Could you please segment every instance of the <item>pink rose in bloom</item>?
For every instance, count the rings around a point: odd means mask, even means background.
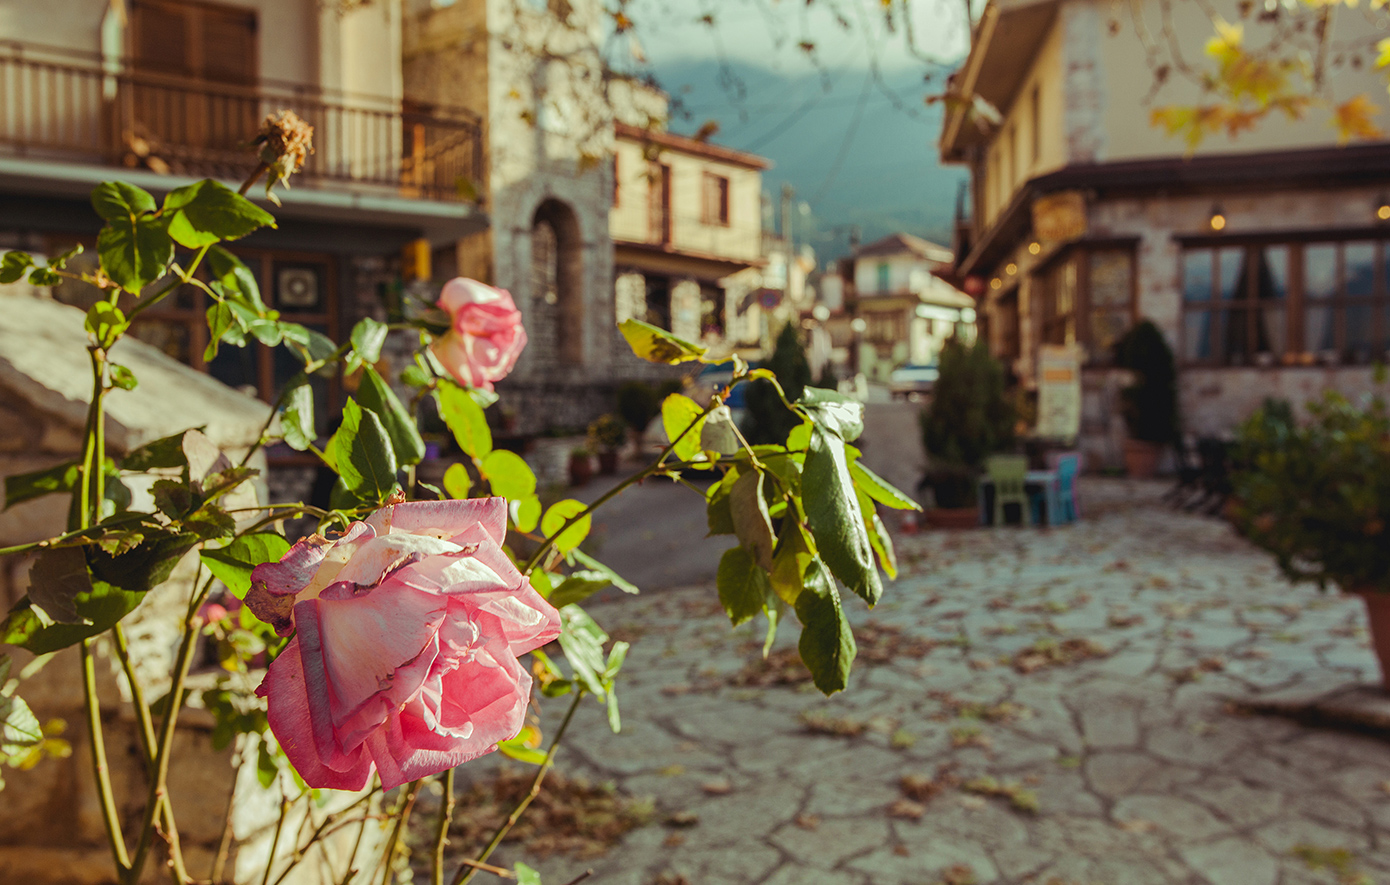
[[[255,568],[245,604],[282,634],[297,633],[272,664],[257,693],[267,699],[269,724],[286,755],[309,787],[354,790],[363,789],[375,768],[385,789],[453,767],[491,751],[521,731],[533,681],[517,658],[559,636],[559,613],[535,591],[499,548],[506,531],[506,499],[402,503],[382,508],[335,540],[314,536],[296,543],[280,561]]]
[[[451,316],[452,328],[448,333],[435,341],[431,351],[461,384],[492,391],[494,382],[503,379],[512,369],[527,340],[520,313],[508,292],[460,276],[446,283],[436,304]]]

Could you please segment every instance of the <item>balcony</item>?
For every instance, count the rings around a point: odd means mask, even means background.
[[[240,180],[256,163],[250,143],[266,115],[290,109],[315,128],[314,151],[294,181],[296,187],[451,203],[477,203],[483,177],[481,126],[476,116],[464,110],[404,105],[382,98],[329,93],[317,87],[268,81],[249,86],[190,80],[134,70],[114,59],[0,40],[0,155],[38,161],[143,169],[162,175]]]

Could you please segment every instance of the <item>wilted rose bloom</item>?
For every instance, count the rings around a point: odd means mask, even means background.
[[[461,277],[445,283],[436,305],[450,314],[452,329],[433,344],[432,352],[460,383],[491,391],[494,382],[502,379],[511,371],[527,340],[520,313],[509,292]]]
[[[280,561],[255,568],[245,604],[282,634],[297,633],[272,664],[257,693],[268,700],[269,725],[292,764],[311,788],[363,789],[375,768],[385,789],[453,767],[491,751],[522,729],[532,682],[517,658],[559,635],[559,613],[527,583],[500,548],[506,529],[506,502],[502,497],[461,501],[403,503],[382,508],[333,541],[317,536],[298,542]]]

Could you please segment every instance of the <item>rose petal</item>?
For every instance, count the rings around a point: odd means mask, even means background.
[[[278,562],[262,563],[254,568],[245,602],[261,620],[274,626],[278,635],[285,636],[293,631],[292,616],[293,606],[301,594],[312,596],[332,581],[337,572],[351,556],[357,544],[374,531],[363,522],[354,522],[344,535],[335,540],[313,535],[296,543]]]
[[[327,761],[320,755],[310,719],[311,692],[307,684],[297,640],[292,640],[272,664],[257,691],[258,695],[267,699],[269,724],[281,748],[306,784],[314,788],[360,790],[365,786],[373,768],[371,757],[361,748],[351,753],[335,752]]]
[[[419,502],[410,502],[384,507],[372,514],[367,521],[379,534],[398,533],[425,535],[451,540],[466,532],[471,526],[481,525],[496,544],[504,543],[506,532],[507,506],[505,498],[492,497],[475,499]]]

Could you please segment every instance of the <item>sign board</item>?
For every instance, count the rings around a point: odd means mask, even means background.
[[[1032,224],[1035,237],[1040,240],[1054,242],[1063,242],[1077,239],[1085,235],[1087,227],[1086,201],[1083,192],[1074,190],[1054,193],[1034,199],[1032,206]]]
[[[1073,346],[1042,345],[1039,350],[1038,367],[1038,416],[1037,435],[1045,438],[1073,440],[1079,433],[1081,412],[1080,350]]]

